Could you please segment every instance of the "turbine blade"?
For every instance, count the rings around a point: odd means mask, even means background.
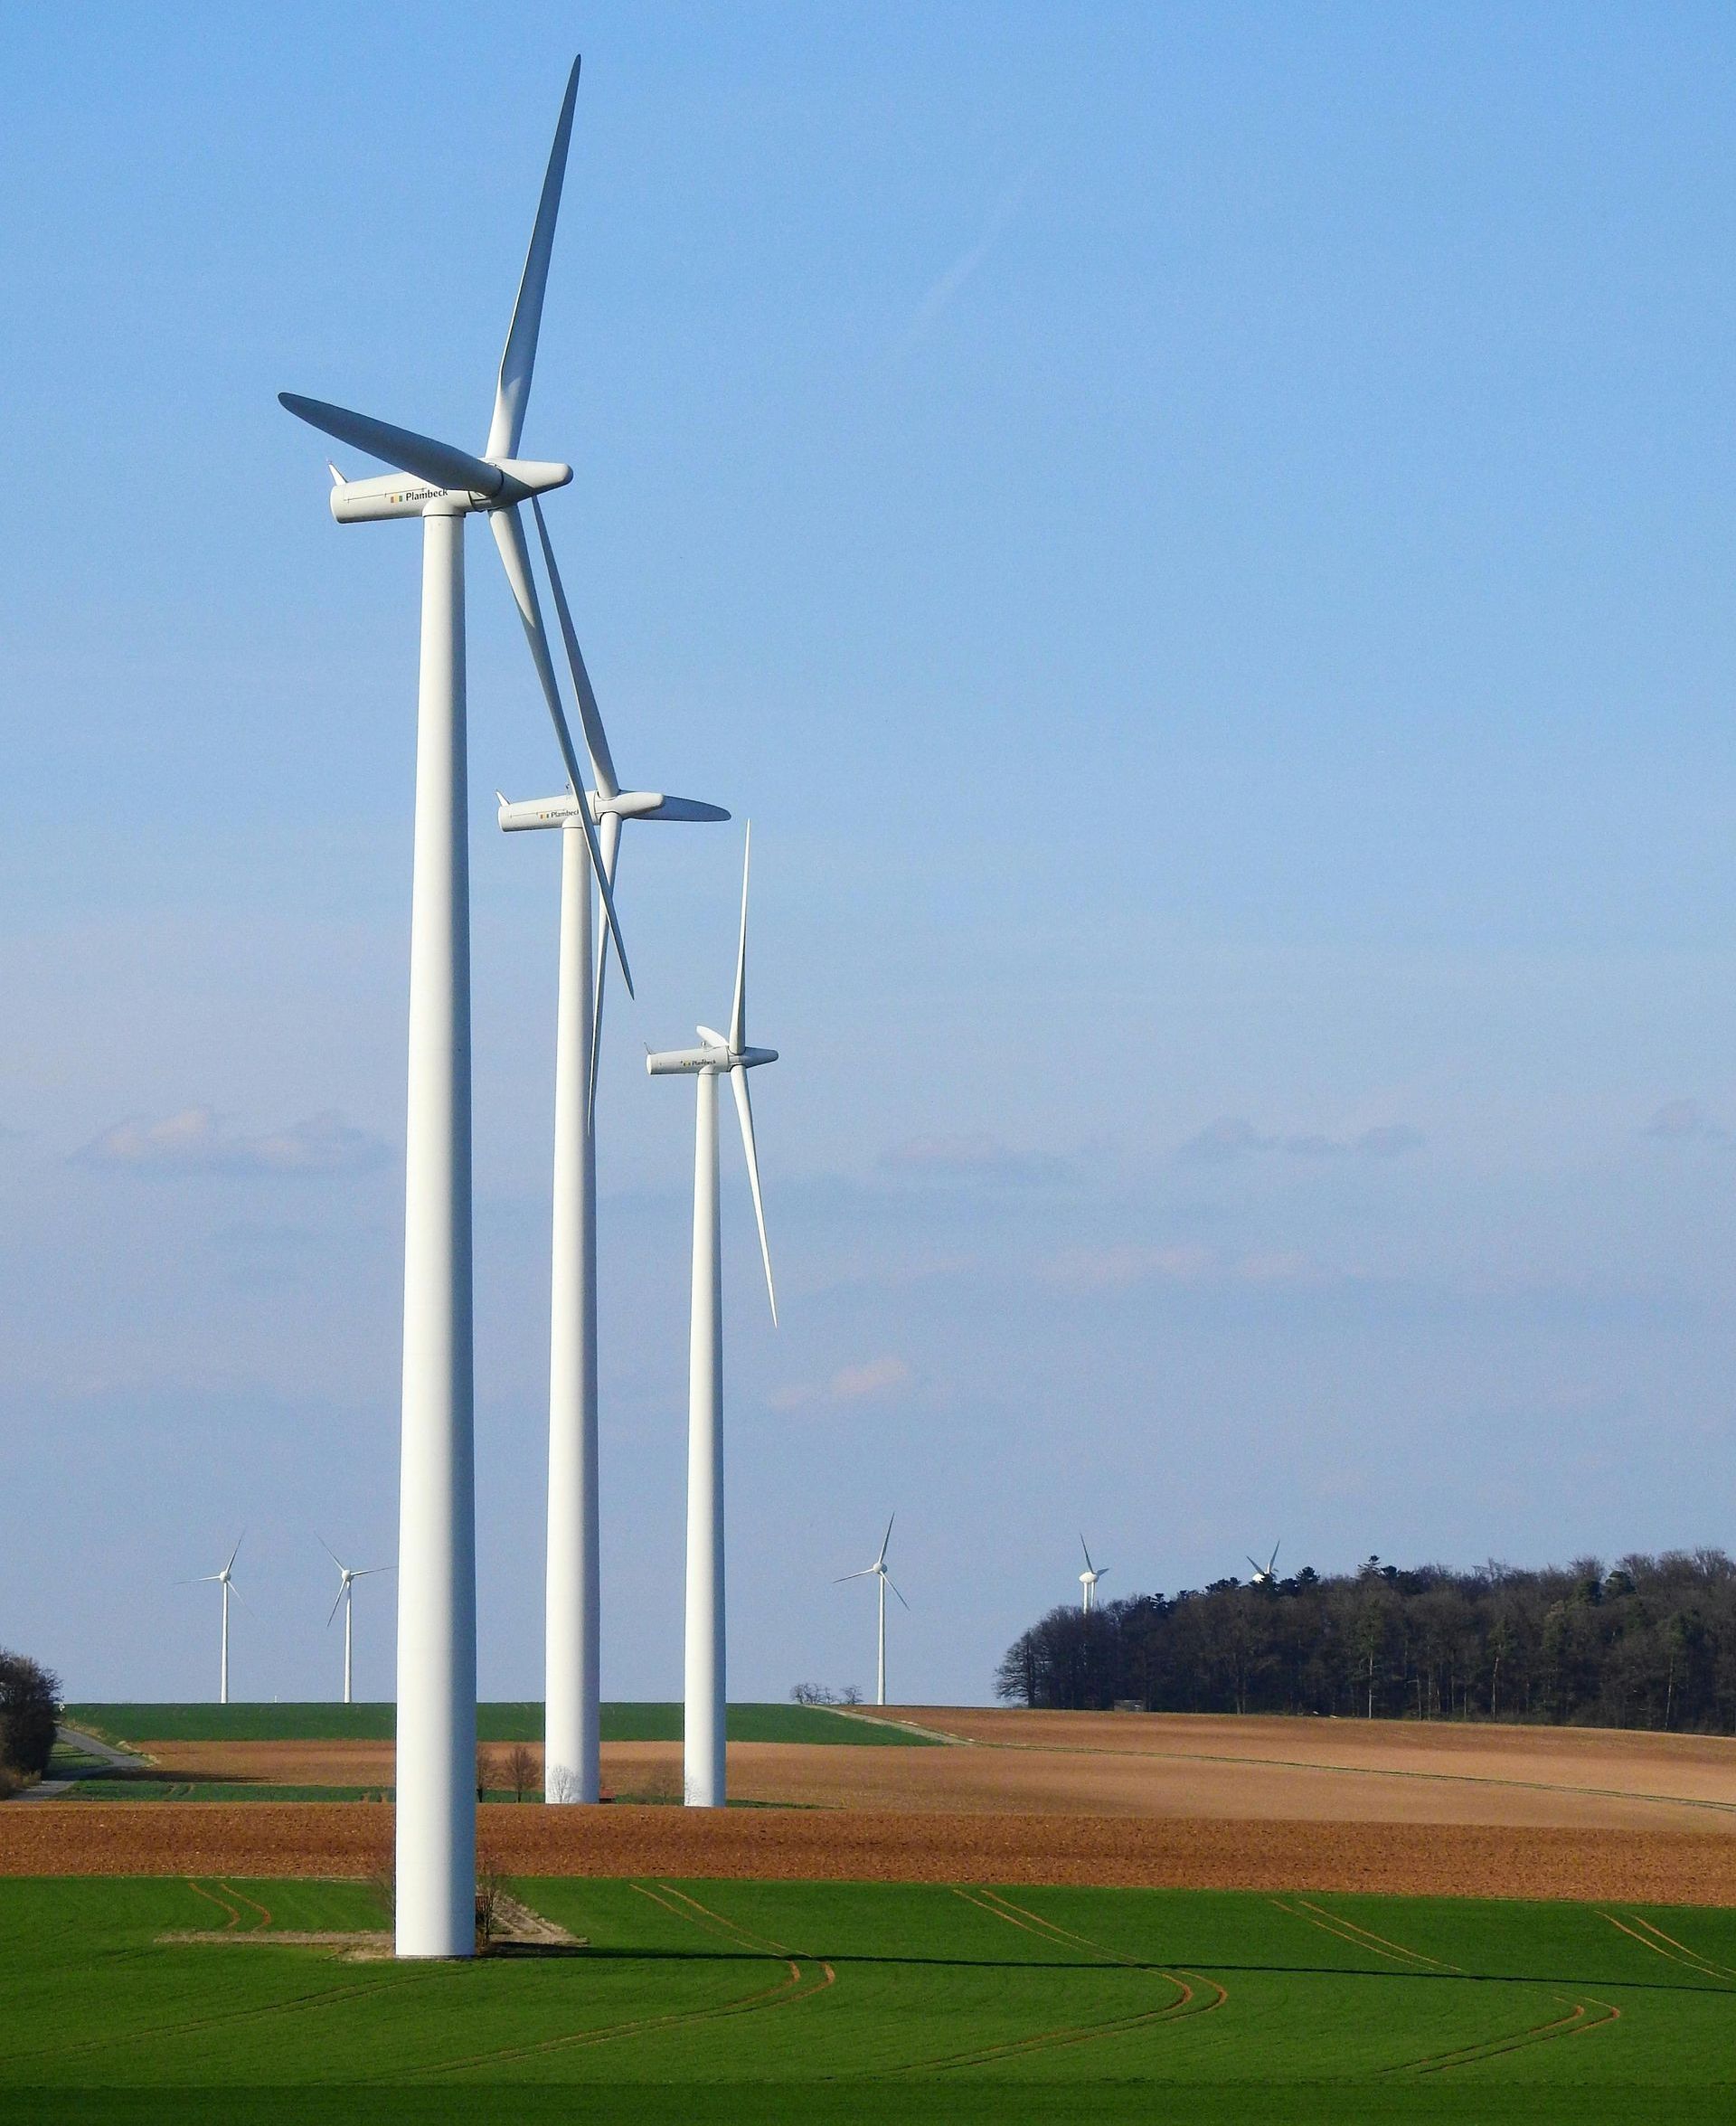
[[[321,1535],[316,1537],[326,1554],[337,1566],[341,1573],[346,1570],[342,1560],[338,1558],[335,1553]]]
[[[1275,1545],[1267,1569],[1269,1575],[1275,1568],[1276,1559],[1281,1546],[1281,1542]]]
[[[347,1582],[341,1585],[329,1613],[327,1621],[328,1627],[335,1619],[344,1600],[348,1585]]]
[[[587,1080],[587,1127],[593,1129],[600,1052],[600,1037],[609,954],[605,951],[595,954],[591,1041]],[[618,872],[622,825],[619,814],[605,814],[599,828],[604,867],[612,889]]]
[[[774,1326],[778,1320],[776,1299],[765,1224],[746,1067],[738,1063],[731,1069],[730,1075],[740,1120]]]
[[[682,821],[698,823],[712,823],[726,821],[731,817],[727,809],[697,800],[665,795],[661,804],[647,812],[635,814],[636,818],[652,821]]]
[[[619,795],[619,787],[596,699],[580,651],[539,501],[533,496],[532,505],[581,722],[600,797],[608,799]]]
[[[527,543],[517,507],[492,511],[489,520],[518,610],[574,795],[578,800],[576,816],[585,835],[610,936],[614,941],[629,996],[633,994],[632,979],[587,797],[587,783],[579,765],[560,695],[531,569]]]
[[[872,1566],[848,1574],[836,1576],[834,1583],[844,1583],[857,1578],[875,1575],[877,1568]]]
[[[1082,1552],[1084,1555],[1088,1571],[1094,1571],[1090,1555],[1089,1550],[1081,1533],[1080,1539]]]
[[[235,1545],[232,1549],[226,1565],[223,1569],[225,1574],[231,1572],[244,1537],[245,1530],[241,1535],[238,1537]]]
[[[908,1611],[910,1606],[902,1595],[901,1592],[889,1573],[885,1575],[887,1584],[898,1598],[900,1602]]]
[[[493,496],[499,492],[505,481],[499,469],[451,445],[336,405],[282,392],[278,402],[290,412],[313,426],[440,488]]]
[[[886,1556],[890,1540],[890,1536],[895,1519],[895,1515],[889,1518],[888,1526],[876,1561],[877,1565],[883,1564]]]
[[[531,385],[552,250],[565,172],[580,61],[575,56],[565,91],[500,370],[495,402],[486,451],[488,456],[516,456]]]
[[[1253,1568],[1257,1575],[1262,1573],[1267,1569],[1260,1565],[1259,1562],[1250,1555],[1244,1554],[1246,1560]]]
[[[750,860],[750,825],[749,821],[745,836],[741,912],[735,986],[730,1025],[729,1044],[732,1053],[740,1053],[745,1044],[746,977],[746,939],[749,881]],[[738,1105],[745,1099],[745,1091],[738,1095]]]

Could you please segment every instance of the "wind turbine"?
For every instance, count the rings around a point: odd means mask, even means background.
[[[886,1595],[889,1586],[907,1611],[910,1605],[890,1576],[885,1558],[895,1516],[891,1517],[876,1559],[872,1565],[858,1572],[838,1577],[835,1583],[841,1584],[857,1578],[872,1576],[877,1579],[878,1613],[876,1705],[883,1706],[886,1703]]]
[[[1275,1564],[1281,1544],[1276,1544],[1266,1565],[1262,1567],[1257,1559],[1244,1553],[1248,1562],[1254,1569],[1251,1585],[1257,1586],[1275,1584]]]
[[[718,822],[730,817],[719,808],[656,792],[621,790],[552,553],[543,534],[543,553],[596,782],[595,790],[513,803],[498,794],[498,824],[504,832],[561,828],[562,854],[556,1046],[549,1455],[545,1591],[545,1801],[592,1803],[599,1799],[600,1691],[595,1110],[597,1062],[607,951],[594,956],[590,880],[579,816],[582,808],[599,830],[604,868],[613,883],[622,826],[627,818]]]
[[[245,1532],[238,1538],[225,1564],[219,1573],[182,1583],[185,1585],[216,1583],[222,1587],[222,1611],[219,1704],[225,1705],[229,1702],[229,1608],[231,1592],[241,1600],[240,1592],[232,1583],[232,1568]]]
[[[1109,1572],[1109,1567],[1098,1568],[1094,1567],[1081,1533],[1080,1539],[1086,1568],[1079,1576],[1082,1592],[1082,1611],[1088,1613],[1094,1610],[1097,1582]]]
[[[469,515],[486,514],[500,553],[573,791],[585,788],[561,706],[519,509],[542,494],[571,480],[568,464],[518,458],[580,73],[576,59],[565,91],[481,455],[320,401],[279,394],[292,414],[399,469],[353,482],[333,469],[332,514],[340,524],[420,516],[424,533],[411,924],[398,1659],[395,1948],[400,1958],[474,1954],[476,1675],[469,963],[463,534]],[[577,814],[629,992],[631,985],[595,827],[585,807]]]
[[[340,1586],[328,1618],[328,1628],[336,1616],[339,1606],[343,1606],[344,1620],[344,1704],[353,1703],[353,1586],[356,1580],[388,1571],[389,1567],[354,1569],[346,1567],[321,1537],[321,1544],[340,1572]]]
[[[697,1099],[690,1342],[689,1451],[685,1614],[684,1798],[687,1806],[721,1808],[725,1802],[725,1613],[722,1405],[722,1287],[719,1208],[717,1080],[727,1072],[737,1107],[774,1326],[777,1313],[747,1078],[749,1069],[777,1061],[777,1051],[750,1047],[746,1042],[746,944],[750,830],[744,855],[741,932],[729,1035],[699,1026],[699,1048],[646,1054],[648,1073],[696,1075]]]

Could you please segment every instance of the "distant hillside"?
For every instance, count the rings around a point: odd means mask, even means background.
[[[1628,1557],[1611,1568],[1588,1557],[1562,1569],[1521,1570],[1493,1564],[1465,1573],[1433,1565],[1405,1572],[1372,1557],[1356,1574],[1325,1578],[1310,1569],[1266,1583],[1219,1581],[1203,1590],[1128,1597],[1091,1611],[1059,1607],[1017,1639],[998,1667],[995,1689],[1002,1699],[1038,1707],[1107,1709],[1121,1702],[1159,1711],[1315,1714],[1376,1717],[1477,1718],[1736,1733],[1736,1564],[1720,1549]]]

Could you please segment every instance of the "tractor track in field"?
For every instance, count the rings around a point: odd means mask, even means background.
[[[803,1970],[803,1956],[713,1911],[673,1885],[633,1883],[630,1886],[665,1912],[755,1957],[785,1962],[788,1975],[775,1984],[726,2002],[629,2020],[413,2068],[374,2078],[381,2081],[410,2079],[508,2064],[556,2052],[681,2030],[723,2018],[794,2006],[828,1989],[837,1980],[835,1967],[825,1960],[807,1956],[806,1962],[820,1966],[817,1980]]]
[[[1063,2026],[958,2054],[925,2058],[884,2070],[871,2078],[878,2080],[919,2074],[956,2072],[965,2068],[990,2065],[1119,2036],[1138,2030],[1207,2014],[1223,2006],[1228,1997],[1225,1988],[1198,1973],[1179,1974],[1152,1966],[1138,1966],[1167,1980],[1178,1989],[1178,1998],[1161,2006],[1091,2024]],[[1196,1985],[1214,1997],[1204,2000],[1196,1990]]]
[[[1583,2035],[1620,2019],[1620,2008],[1590,1996],[1579,2000],[1555,1994],[1557,2002],[1571,2008],[1571,2013],[1548,2023],[1528,2027],[1524,2030],[1445,2052],[1400,2063],[1379,2071],[1381,2079],[1405,2074],[1433,2074],[1479,2063],[1542,2044]],[[1603,2011],[1591,2017],[1590,2008]]]
[[[1630,1913],[1624,1918],[1608,1911],[1600,1911],[1599,1917],[1665,1960],[1694,1970],[1698,1974],[1727,1982],[1736,1981],[1736,1970],[1707,1959],[1637,1913]]]
[[[882,2072],[888,2075],[930,2072],[953,2072],[964,2067],[990,2065],[1100,2040],[1152,2026],[1214,2011],[1228,2000],[1227,1989],[1196,1972],[1184,1974],[1112,1949],[1059,1924],[989,1888],[981,1892],[954,1885],[954,1894],[970,1904],[1050,1944],[1090,1954],[1122,1970],[1146,1973],[1175,1988],[1175,1998],[1157,2007],[1087,2025],[1063,2026],[955,2055],[913,2062]],[[1195,1991],[1196,1985],[1214,1996],[1203,2001]]]
[[[11,2067],[29,2062],[66,2059],[102,2051],[110,2051],[304,2014],[393,1987],[424,1982],[436,1974],[432,1969],[417,1969],[364,1981],[330,1987],[259,2006],[165,2024],[155,2024],[60,2046],[39,2047],[25,2053],[0,2054],[0,2066]],[[214,1937],[220,1941],[237,1938],[227,1934]]]
[[[1277,1896],[1269,1900],[1275,1908],[1319,1929],[1354,1947],[1367,1950],[1411,1970],[1419,1966],[1440,1975],[1464,1975],[1460,1967],[1441,1961],[1375,1932],[1338,1913],[1333,1913],[1299,1895],[1291,1903]]]

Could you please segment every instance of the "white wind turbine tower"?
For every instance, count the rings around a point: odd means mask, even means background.
[[[353,1588],[355,1581],[388,1571],[389,1567],[354,1569],[346,1567],[321,1537],[321,1545],[340,1572],[340,1586],[328,1618],[328,1629],[342,1605],[344,1620],[344,1704],[353,1703]]]
[[[225,1564],[220,1572],[181,1583],[186,1585],[217,1583],[222,1587],[222,1615],[220,1666],[220,1704],[226,1705],[229,1701],[229,1655],[230,1635],[229,1612],[231,1594],[241,1599],[232,1582],[232,1568],[245,1532],[238,1538]]]
[[[877,1580],[878,1610],[876,1704],[882,1706],[886,1704],[886,1596],[889,1586],[907,1611],[910,1605],[892,1580],[885,1560],[895,1515],[891,1517],[876,1559],[872,1565],[858,1572],[838,1577],[835,1583],[841,1584],[857,1578],[872,1576]]]
[[[397,1713],[396,1953],[402,1958],[474,1954],[476,1677],[469,980],[463,538],[467,516],[486,514],[504,563],[574,792],[583,789],[550,656],[518,506],[571,480],[569,465],[518,458],[580,71],[576,60],[565,92],[500,372],[483,456],[326,402],[280,393],[285,407],[312,425],[400,469],[381,477],[348,482],[334,469],[331,511],[340,524],[420,516],[424,540],[410,957]],[[630,994],[631,985],[593,823],[584,807],[577,813]]]
[[[692,1281],[685,1620],[684,1795],[686,1806],[722,1807],[725,1802],[725,1637],[724,1517],[722,1416],[722,1290],[719,1206],[717,1080],[727,1072],[737,1106],[774,1326],[777,1316],[747,1078],[748,1070],[777,1060],[777,1052],[746,1045],[746,940],[750,835],[744,855],[741,917],[735,987],[728,1037],[703,1025],[698,1028],[702,1047],[646,1054],[649,1074],[685,1073],[698,1078]]]
[[[1251,1584],[1257,1586],[1275,1584],[1275,1564],[1281,1544],[1276,1544],[1267,1564],[1262,1567],[1257,1559],[1244,1553],[1248,1563],[1254,1568]]]
[[[1089,1550],[1081,1533],[1080,1539],[1086,1569],[1079,1575],[1081,1585],[1083,1611],[1090,1612],[1095,1608],[1096,1589],[1098,1581],[1109,1572],[1109,1567],[1099,1568],[1093,1567]]]
[[[722,821],[730,816],[722,808],[655,791],[622,791],[546,534],[542,549],[597,787],[591,791],[514,803],[499,797],[498,824],[504,832],[561,828],[562,855],[556,1043],[549,1450],[545,1593],[545,1802],[595,1803],[600,1797],[600,1623],[598,1437],[595,1098],[607,952],[594,955],[590,876],[578,816],[582,805],[599,831],[604,869],[613,883],[622,826],[626,819]]]

